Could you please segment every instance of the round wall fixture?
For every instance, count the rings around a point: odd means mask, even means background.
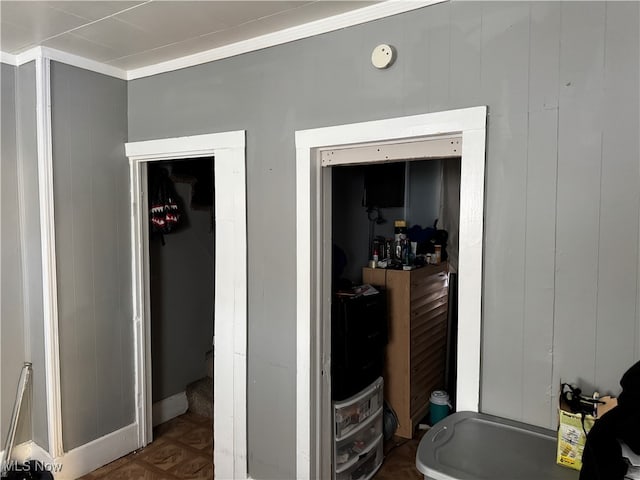
[[[379,69],[387,68],[392,64],[395,59],[395,50],[389,45],[385,44],[381,44],[374,48],[372,54],[371,59],[373,66]]]

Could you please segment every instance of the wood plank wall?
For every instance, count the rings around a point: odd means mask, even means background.
[[[295,253],[295,130],[307,129],[482,105],[488,105],[481,407],[484,411],[553,428],[560,378],[615,391],[621,374],[640,354],[640,294],[638,290],[639,162],[639,2],[485,2],[453,1],[221,61],[133,81],[128,84],[129,141],[241,129],[247,129],[248,291],[248,408],[249,472],[253,478],[290,478],[295,476],[295,418],[296,363],[295,268],[287,255]],[[381,42],[395,45],[399,56],[392,67],[381,72],[370,65],[371,50]]]
[[[638,138],[638,4],[533,3],[501,8],[484,5],[480,17],[482,36],[482,83],[487,92],[491,113],[488,132],[487,206],[482,384],[482,410],[550,427],[555,426],[557,394],[561,380],[579,383],[584,388],[619,393],[618,381],[627,367],[640,357],[638,336],[640,331],[637,305],[638,279],[639,157]],[[502,102],[519,89],[529,92]]]
[[[134,371],[130,252],[128,162],[123,152],[126,139],[126,82],[52,61],[51,70],[52,94],[52,132],[57,271],[63,441],[65,452],[132,423],[135,417],[134,402]]]

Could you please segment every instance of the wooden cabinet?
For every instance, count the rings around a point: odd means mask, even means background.
[[[363,283],[387,288],[388,294],[389,328],[389,342],[387,346],[384,371],[384,393],[385,399],[396,413],[399,423],[396,435],[411,439],[415,425],[426,415],[431,391],[444,388],[447,338],[448,298],[448,264],[444,262],[438,265],[431,265],[409,271],[363,268]]]

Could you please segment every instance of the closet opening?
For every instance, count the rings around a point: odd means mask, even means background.
[[[209,448],[201,450],[209,459],[207,463],[211,468],[215,463],[215,475],[221,478],[247,479],[246,399],[247,291],[247,269],[245,131],[231,131],[191,136],[166,138],[126,143],[125,150],[130,162],[132,296],[135,363],[135,382],[137,447],[144,447],[153,440],[153,424],[174,418],[187,410],[186,390],[162,400],[154,402],[158,386],[154,385],[153,376],[152,346],[150,238],[148,202],[150,198],[148,179],[149,169],[153,164],[182,159],[173,166],[185,161],[208,158],[213,165],[215,232],[208,233],[212,252],[223,252],[208,264],[213,270],[213,288],[207,297],[207,306],[213,302],[216,344],[213,353],[213,421],[202,422],[213,428],[213,444],[225,448],[213,448],[213,460]],[[201,353],[195,349],[181,350],[183,357],[193,353],[195,358],[202,360],[193,368],[206,373],[206,347]],[[172,232],[164,236],[165,245],[178,242]],[[210,349],[214,346],[211,334],[200,340]],[[209,332],[213,332],[213,317],[209,317]],[[188,185],[176,182],[178,191]],[[204,230],[209,231],[207,222],[201,221]]]
[[[444,149],[460,158],[460,191],[458,285],[458,332],[456,339],[456,409],[477,411],[479,406],[482,268],[484,198],[484,168],[487,108],[476,107],[306,130],[296,132],[296,178],[297,302],[297,390],[296,395],[297,479],[333,478],[334,434],[330,383],[331,353],[332,213],[332,169],[338,165],[376,163],[449,156],[436,153]],[[428,143],[434,148],[416,157],[409,152],[419,143]],[[461,142],[454,153],[449,150],[453,137]],[[357,465],[357,475],[363,473]],[[359,153],[355,159],[351,152]]]
[[[213,354],[215,323],[214,315],[215,289],[215,226],[214,157],[203,157],[192,159],[174,159],[147,164],[149,280],[153,422],[154,427],[171,420],[178,415],[189,413],[182,419],[194,430],[199,430],[199,441],[212,441],[212,428],[204,428],[202,420],[207,417],[213,425]],[[189,425],[188,420],[200,420],[193,425]]]
[[[333,433],[332,472],[335,478],[344,478],[354,468],[366,478],[376,479],[378,470],[384,479],[390,468],[403,467],[390,452],[412,439],[417,442],[421,434],[420,428],[430,425],[437,409],[430,412],[430,397],[433,392],[447,392],[449,404],[455,409],[456,384],[457,286],[460,197],[460,157],[453,152],[449,157],[420,157],[421,151],[417,148],[415,158],[375,164],[361,163],[340,165],[327,168],[331,177],[331,208],[332,274],[330,336],[332,425]]]

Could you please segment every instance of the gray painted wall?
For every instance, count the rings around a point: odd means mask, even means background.
[[[28,353],[27,358],[33,365],[31,401],[32,438],[40,447],[48,448],[48,434],[46,400],[46,386],[44,358],[43,287],[42,276],[42,263],[39,206],[37,144],[36,125],[36,78],[35,63],[31,62],[18,68],[18,97],[18,134],[19,160],[22,170],[22,185],[23,193],[20,200],[24,218],[21,231],[22,235],[21,241],[23,252],[23,300]]]
[[[150,238],[151,295],[152,367],[152,399],[156,402],[183,391],[188,384],[206,376],[205,354],[212,349],[213,328],[214,256],[214,235],[211,229],[211,211],[190,208],[191,185],[184,183],[175,183],[176,190],[184,205],[184,227],[164,236],[165,246],[158,237]]]
[[[2,149],[2,237],[1,241],[2,251],[1,290],[2,305],[0,334],[1,378],[2,378],[0,431],[6,434],[14,402],[21,369],[24,361],[31,361],[33,365],[32,378],[22,406],[16,439],[16,444],[32,439],[43,448],[48,448],[46,409],[42,309],[42,286],[39,221],[35,104],[35,64],[31,62],[17,68],[2,64],[2,137],[0,142]]]
[[[18,168],[16,88],[17,68],[2,64],[0,85],[1,93],[1,120],[0,141],[1,153],[0,200],[0,224],[2,225],[0,241],[1,252],[0,289],[0,428],[3,443],[0,449],[4,448],[4,439],[9,427],[21,369],[26,357],[25,348],[25,327],[22,297],[23,291],[21,257],[18,187]],[[32,438],[28,401],[21,416],[16,437],[16,444]]]
[[[442,177],[441,172],[443,160],[437,159],[432,160],[416,161],[408,162],[408,179],[409,177],[407,196],[408,197],[406,206],[407,210],[406,217],[409,222],[409,228],[413,225],[419,225],[424,228],[432,225],[434,221],[439,215],[441,199]],[[441,221],[438,226],[442,228]]]
[[[131,288],[129,183],[128,162],[124,153],[124,144],[127,140],[127,87],[124,81],[58,63],[51,63],[53,165],[59,320],[63,439],[65,451],[79,446],[134,422],[134,372]]]
[[[480,105],[489,105],[487,148],[481,402],[484,411],[553,428],[559,380],[578,381],[616,392],[621,373],[640,356],[638,233],[640,193],[637,133],[639,129],[639,4],[635,2],[504,3],[452,2],[225,60],[129,82],[129,141],[242,129],[247,129],[248,233],[249,237],[248,414],[249,472],[254,479],[295,477],[295,163],[294,134],[295,130]],[[396,46],[399,59],[390,70],[376,71],[370,64],[371,49],[382,41]]]
[[[332,200],[333,204],[332,227],[332,238],[335,245],[342,249],[346,256],[347,262],[342,277],[350,280],[355,283],[362,283],[362,267],[367,265],[368,260],[369,225],[366,207],[362,206],[364,183],[364,166],[348,166],[332,169]],[[387,221],[379,225],[375,225],[374,236],[394,237],[394,220],[406,218],[406,209],[402,207],[380,208],[380,215]]]
[[[458,267],[459,249],[460,198],[461,168],[461,159],[447,159],[443,162],[442,177],[442,182],[440,192],[441,198],[438,228],[442,228],[448,232],[447,249],[449,267],[450,271],[457,271]]]

